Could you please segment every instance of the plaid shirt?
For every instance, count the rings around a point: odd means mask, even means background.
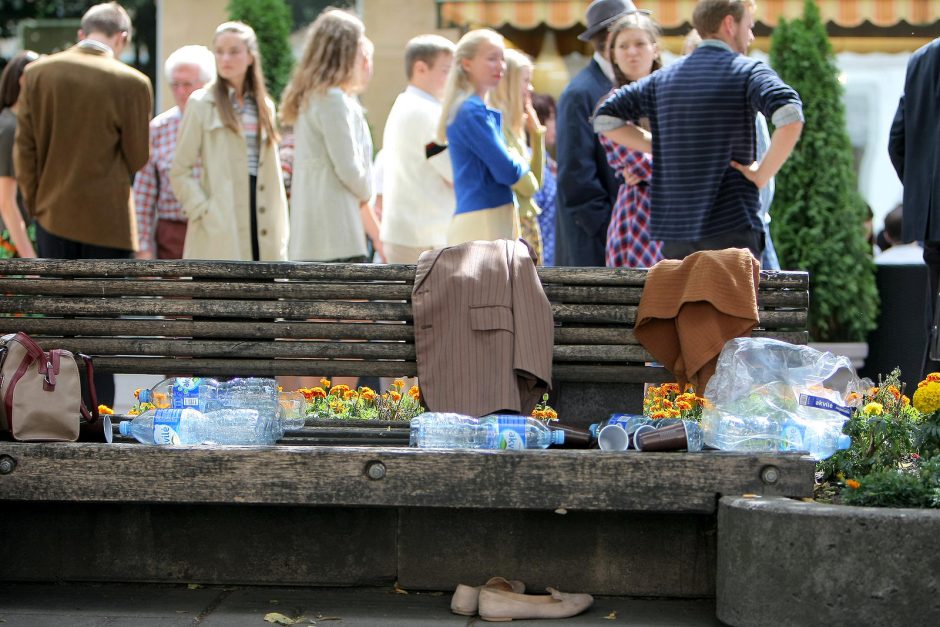
[[[605,262],[608,267],[619,267],[642,268],[650,267],[662,259],[661,242],[651,239],[649,231],[650,213],[650,186],[652,179],[652,157],[646,153],[630,150],[601,135],[600,139],[610,165],[622,179],[627,171],[642,179],[637,185],[629,185],[625,182],[621,183],[608,229]]]
[[[169,172],[174,156],[177,137],[182,115],[178,107],[174,107],[152,119],[150,123],[150,160],[137,174],[134,183],[134,196],[138,230],[139,245],[142,252],[155,252],[155,226],[158,219],[185,221],[186,217],[179,202],[173,193],[170,183]],[[193,173],[194,178],[199,178],[200,173],[197,167]]]

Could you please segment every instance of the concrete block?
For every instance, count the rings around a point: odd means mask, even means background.
[[[893,625],[940,625],[940,511],[827,505],[786,499],[724,498],[720,501],[718,517],[717,617],[727,624],[751,627]]]

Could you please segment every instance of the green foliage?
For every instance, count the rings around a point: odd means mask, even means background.
[[[940,456],[940,412],[936,412],[926,417],[919,429],[915,439],[915,448],[920,455],[925,458],[930,458],[936,456]]]
[[[289,80],[294,61],[289,42],[289,38],[293,24],[291,12],[284,0],[230,0],[228,10],[231,19],[242,21],[250,25],[257,34],[267,88],[273,99],[278,100],[283,89]]]
[[[884,507],[940,508],[940,456],[917,464],[911,471],[889,470],[878,471],[862,479],[856,488],[849,487],[842,492],[843,502],[850,505]]]
[[[848,449],[839,451],[829,458],[818,463],[817,470],[824,480],[831,480],[841,476],[848,478],[859,478],[881,470],[896,470],[909,460],[915,451],[915,439],[922,426],[922,416],[903,395],[903,385],[899,382],[900,370],[896,368],[889,376],[881,381],[875,392],[863,395],[850,420],[846,422],[843,431],[852,438],[852,446]]]
[[[783,80],[797,90],[803,102],[805,121],[802,137],[788,161],[777,175],[773,208],[772,237],[783,268],[809,271],[811,280],[810,323],[812,338],[821,341],[864,341],[869,331],[875,328],[879,304],[874,265],[864,231],[866,207],[858,192],[853,165],[853,151],[846,128],[841,86],[831,47],[815,2],[807,0],[803,18],[791,21],[781,20],[772,37],[770,62]]]

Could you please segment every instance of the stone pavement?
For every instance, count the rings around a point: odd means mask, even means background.
[[[298,626],[354,627],[431,625],[478,626],[492,624],[480,619],[456,616],[449,612],[450,593],[398,592],[392,588],[295,588],[136,584],[60,584],[0,583],[0,627],[72,627],[127,626],[142,627],[191,626],[262,627],[278,624],[265,621],[265,616],[275,612],[295,621]],[[648,600],[619,597],[597,597],[593,607],[580,616],[562,620],[524,621],[526,627],[544,625],[573,626],[590,625],[672,627],[722,625],[715,617],[715,600]]]

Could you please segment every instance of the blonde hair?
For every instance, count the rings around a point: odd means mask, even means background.
[[[620,33],[626,30],[639,30],[644,32],[649,38],[651,44],[658,46],[662,32],[659,26],[649,15],[641,13],[632,13],[620,18],[610,29],[609,47],[607,57],[612,66],[615,79],[615,85],[619,87],[633,82],[623,72],[616,63],[614,51],[616,40]],[[662,68],[662,62],[658,53],[653,60],[650,72],[651,74]]]
[[[505,53],[506,72],[491,97],[491,105],[503,112],[503,124],[504,132],[514,135],[520,138],[524,138],[524,111],[525,103],[522,91],[522,70],[527,68],[531,70],[534,66],[530,57],[520,51],[508,48]]]
[[[475,57],[481,44],[486,42],[503,47],[503,37],[495,31],[488,29],[478,29],[467,32],[458,42],[454,52],[454,63],[448,77],[442,104],[442,112],[437,132],[437,141],[442,144],[446,143],[446,127],[453,119],[463,102],[473,93],[473,89],[462,63],[463,60],[470,60]]]
[[[328,88],[346,85],[354,76],[356,58],[364,39],[365,27],[359,18],[349,12],[338,9],[330,9],[321,14],[308,29],[301,61],[295,66],[291,79],[282,96],[281,119],[285,124],[293,124],[312,93],[325,93]]]
[[[224,33],[235,33],[245,45],[252,58],[252,62],[247,69],[244,84],[244,92],[252,95],[257,105],[259,122],[260,127],[266,132],[268,143],[277,144],[280,139],[275,120],[267,105],[268,96],[261,65],[261,58],[256,34],[250,26],[242,22],[233,21],[220,24],[214,34],[213,43]],[[229,81],[218,75],[211,88],[221,120],[226,127],[237,133],[241,133],[241,124],[232,104],[228,90],[231,86]]]

